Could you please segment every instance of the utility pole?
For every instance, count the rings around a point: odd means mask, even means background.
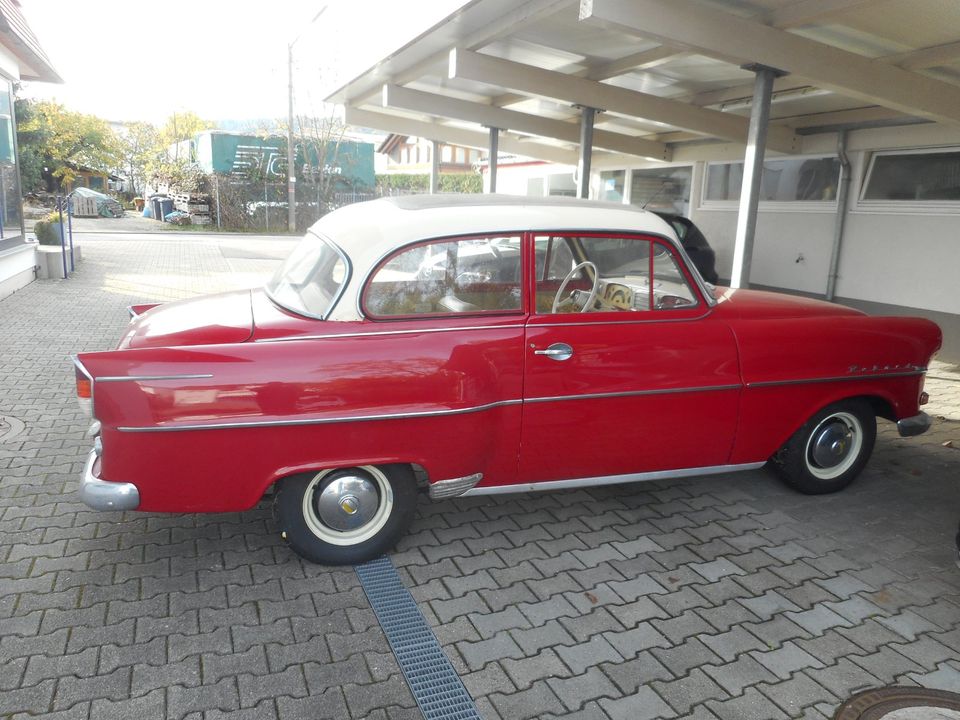
[[[292,233],[296,233],[296,169],[295,165],[293,98],[293,41],[288,46],[288,102],[287,163],[288,185],[288,230]]]
[[[294,131],[293,92],[293,47],[302,35],[302,31],[297,37],[288,44],[288,122],[287,145],[288,201],[288,230],[292,233],[296,233],[296,179]],[[309,22],[307,26],[312,25],[326,10],[328,6],[324,5]],[[322,168],[324,159],[318,157],[318,161]]]

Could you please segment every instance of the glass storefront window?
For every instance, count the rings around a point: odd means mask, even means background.
[[[5,79],[0,78],[0,249],[8,245],[21,243],[23,239],[22,224],[22,211],[19,173],[16,154],[15,123],[11,83]]]
[[[690,206],[690,191],[692,180],[692,166],[674,167],[632,170],[630,204],[654,211],[671,213],[689,216]]]
[[[760,200],[771,202],[790,202],[794,201],[811,202],[828,202],[836,200],[840,169],[839,159],[835,157],[820,158],[792,158],[765,161],[761,181]],[[743,162],[733,163],[709,164],[707,173],[705,199],[709,201],[739,201],[743,177]]]

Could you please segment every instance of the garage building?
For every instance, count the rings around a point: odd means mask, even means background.
[[[450,6],[427,22],[398,29],[390,43],[371,48],[358,66],[338,65],[323,74],[324,96],[344,105],[350,124],[486,150],[488,187],[500,192],[527,194],[576,194],[686,214],[698,224],[716,251],[721,282],[825,297],[875,313],[923,315],[940,323],[946,336],[940,359],[960,360],[960,4],[947,0],[475,0]],[[333,59],[354,56],[337,49],[364,47],[365,26],[356,7],[331,7],[317,41]]]

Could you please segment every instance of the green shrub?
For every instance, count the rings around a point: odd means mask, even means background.
[[[34,229],[38,242],[43,245],[52,245],[57,246],[61,245],[59,217],[55,223],[48,220],[38,220],[35,225]]]

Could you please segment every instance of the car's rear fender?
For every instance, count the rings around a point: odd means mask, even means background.
[[[520,430],[523,327],[517,324],[424,334],[414,337],[394,332],[366,336],[178,348],[151,348],[84,354],[79,358],[93,378],[94,413],[102,428],[101,479],[134,482],[140,490],[141,510],[206,511],[246,509],[256,503],[266,488],[283,476],[327,468],[374,464],[410,463],[422,466],[432,479],[441,480],[481,473],[502,482],[515,481]]]

